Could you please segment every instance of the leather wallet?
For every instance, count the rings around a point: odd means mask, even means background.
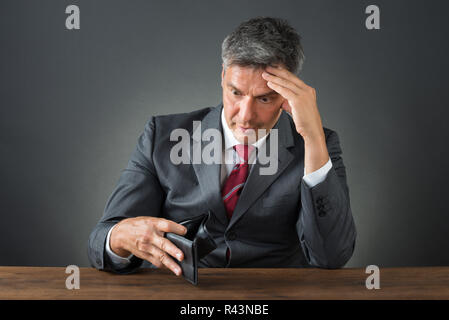
[[[184,258],[181,262],[176,259],[174,259],[182,269],[182,274],[185,279],[195,285],[198,283],[198,261],[216,248],[217,246],[215,242],[208,232],[206,226],[207,221],[210,217],[211,211],[208,211],[207,213],[179,222],[179,224],[183,225],[187,228],[187,232],[183,237],[174,233],[166,233],[165,237],[169,240],[183,252]]]

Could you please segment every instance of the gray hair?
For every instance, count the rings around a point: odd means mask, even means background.
[[[297,74],[301,71],[305,58],[302,46],[300,42],[301,38],[294,28],[291,27],[286,20],[268,17],[257,17],[241,23],[234,31],[225,38],[222,44],[222,59],[225,69],[231,65],[250,66],[257,68],[264,68],[269,65],[275,65],[281,63],[292,73]]]

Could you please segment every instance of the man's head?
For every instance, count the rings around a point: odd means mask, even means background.
[[[227,123],[237,140],[243,143],[253,142],[256,137],[252,134],[259,129],[271,129],[277,121],[281,113],[281,108],[284,98],[267,86],[267,82],[262,78],[261,74],[268,65],[274,66],[279,65],[284,67],[293,73],[299,73],[305,58],[298,33],[284,20],[274,18],[262,17],[251,19],[242,23],[229,35],[224,40],[222,46],[222,58],[223,62],[222,79],[224,113]]]

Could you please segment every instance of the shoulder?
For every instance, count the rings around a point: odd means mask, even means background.
[[[154,116],[153,119],[156,128],[160,129],[164,131],[179,128],[186,129],[190,131],[192,128],[192,121],[201,121],[208,113],[214,109],[213,107],[208,107],[206,108],[202,108],[191,112],[185,113],[180,113],[164,115]]]
[[[177,129],[186,130],[191,135],[193,131],[193,127],[194,121],[201,121],[212,111],[220,106],[216,107],[212,107],[202,108],[191,112],[162,115],[152,116],[149,119],[146,123],[144,131],[149,138],[148,139],[154,143],[164,143],[170,141],[170,136],[173,131]]]

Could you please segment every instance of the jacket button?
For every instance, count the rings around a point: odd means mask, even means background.
[[[236,234],[234,232],[230,231],[227,236],[227,239],[232,241],[236,239]]]
[[[321,196],[319,197],[318,198],[316,201],[317,204],[322,204],[323,203],[323,199]]]
[[[320,210],[318,214],[320,218],[321,217],[324,217],[326,214],[326,212],[322,210]]]

